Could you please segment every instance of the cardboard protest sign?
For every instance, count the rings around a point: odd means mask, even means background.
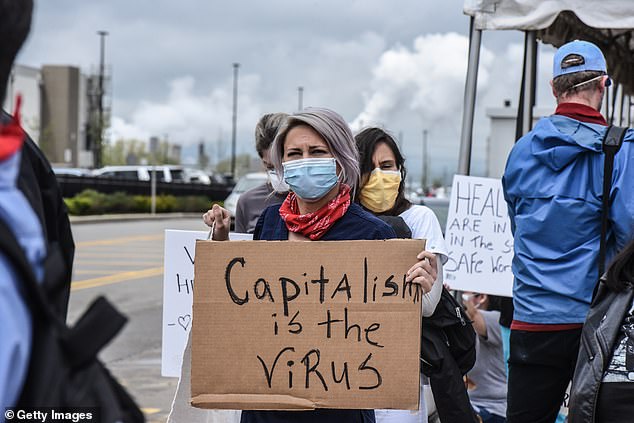
[[[454,289],[506,296],[512,296],[513,276],[511,266],[513,255],[513,240],[507,206],[503,193],[500,179],[485,178],[459,175],[454,175],[445,236],[446,243],[448,247],[448,262],[444,265],[445,281]]]
[[[192,338],[192,405],[201,408],[235,409],[387,408],[417,409],[419,397],[420,324],[422,287],[404,280],[406,272],[416,261],[416,255],[424,249],[424,240],[388,240],[384,241],[292,242],[280,241],[226,242],[199,241],[196,248],[195,271],[197,284],[194,296]]]
[[[202,240],[207,239],[208,231],[196,231],[166,230],[164,240],[163,308],[161,375],[169,377],[179,377],[181,373],[181,367],[183,352],[191,326],[191,315],[193,295],[195,250],[196,240]],[[230,233],[230,239],[252,239],[252,235]]]

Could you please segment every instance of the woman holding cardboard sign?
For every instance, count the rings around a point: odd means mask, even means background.
[[[395,238],[395,233],[391,227],[363,209],[352,201],[359,179],[358,153],[351,131],[341,116],[327,109],[309,108],[288,118],[286,123],[281,127],[271,149],[271,159],[278,174],[283,176],[291,191],[283,204],[269,207],[264,211],[255,228],[254,239],[302,241],[317,240],[365,240]],[[281,411],[243,411],[241,421],[245,423],[278,422],[345,422],[374,423],[374,410],[337,410],[319,409],[312,411],[297,412]],[[423,252],[417,257],[420,261],[408,271],[407,280],[420,284],[425,292],[430,291],[437,274],[437,267],[433,253]],[[204,216],[205,223],[213,228],[213,240],[228,240],[230,217],[228,212],[215,204]]]

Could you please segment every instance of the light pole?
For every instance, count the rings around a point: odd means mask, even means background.
[[[237,104],[238,82],[238,71],[240,64],[238,63],[233,63],[234,72],[233,85],[233,105],[232,128],[232,144],[231,167],[231,172],[232,178],[235,182],[236,176],[235,172],[236,162],[236,141],[237,119]]]
[[[104,118],[104,107],[103,103],[104,91],[105,63],[105,38],[109,32],[102,30],[97,32],[100,37],[100,64],[99,69],[98,92],[98,131],[97,136],[94,142],[93,149],[94,163],[95,167],[101,167],[103,140]]]
[[[428,176],[427,178],[428,170],[428,155],[427,146],[428,130],[424,128],[423,132],[422,155],[422,187],[424,191],[427,186],[428,182]]]
[[[298,90],[298,110],[300,113],[303,109],[303,94],[304,88],[301,86],[299,86],[297,90]]]

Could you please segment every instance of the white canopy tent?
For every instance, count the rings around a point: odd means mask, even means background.
[[[561,12],[569,11],[575,14],[581,22],[592,28],[615,29],[634,29],[634,3],[630,0],[479,0],[465,0],[463,8],[464,13],[475,18],[475,25],[478,30],[542,30],[552,26]]]
[[[537,45],[537,39],[557,47],[576,38],[591,41],[600,47],[606,57],[608,71],[615,82],[612,91],[612,120],[616,106],[616,99],[620,92],[620,115],[615,123],[622,124],[624,105],[627,96],[627,125],[631,124],[631,97],[634,93],[634,0],[465,0],[463,10],[465,14],[471,16],[469,58],[465,92],[460,152],[459,173],[469,175],[477,74],[482,30],[522,30],[526,33],[523,79],[518,116],[518,135],[528,132],[532,119],[532,110],[534,103]],[[609,106],[609,97],[605,104]]]

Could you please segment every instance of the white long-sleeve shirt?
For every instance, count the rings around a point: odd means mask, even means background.
[[[423,316],[427,317],[433,314],[441,296],[443,283],[443,274],[442,265],[446,262],[448,257],[445,242],[439,222],[434,213],[430,208],[420,205],[412,205],[409,209],[400,214],[400,216],[408,226],[412,233],[412,238],[426,240],[426,250],[435,253],[437,258],[438,272],[438,276],[432,287],[431,291],[425,294],[422,299],[423,312]]]

